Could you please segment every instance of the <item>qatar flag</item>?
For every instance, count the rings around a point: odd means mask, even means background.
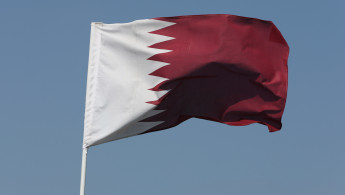
[[[260,123],[266,125],[271,132],[281,129],[281,120],[286,101],[288,80],[288,70],[287,65],[289,48],[284,38],[272,22],[251,18],[229,15],[203,15],[168,17],[140,20],[128,23],[114,24],[92,23],[88,72],[83,144],[84,148],[127,137],[165,129],[175,126],[188,119],[195,118],[205,119],[231,125],[246,125],[254,123]]]

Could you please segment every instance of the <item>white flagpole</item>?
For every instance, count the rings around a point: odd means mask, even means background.
[[[86,167],[87,157],[87,153],[88,149],[87,148],[83,148],[82,155],[82,159],[81,176],[80,191],[80,195],[84,195],[85,193],[85,187],[86,171]]]

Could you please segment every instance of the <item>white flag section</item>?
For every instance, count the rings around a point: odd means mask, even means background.
[[[138,20],[130,23],[118,24],[91,23],[91,34],[86,99],[83,147],[86,148],[99,144],[123,138],[140,134],[157,125],[163,122],[140,122],[141,120],[164,111],[165,110],[152,110],[157,106],[146,102],[159,99],[168,91],[156,91],[148,90],[165,80],[165,78],[148,75],[156,70],[169,64],[146,59],[160,53],[169,52],[169,50],[155,49],[148,46],[175,38],[150,33],[150,32],[173,25],[174,23],[150,19],[145,20]]]

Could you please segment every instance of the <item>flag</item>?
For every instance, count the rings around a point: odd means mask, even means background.
[[[90,48],[85,111],[83,148],[123,138],[169,128],[191,118],[205,119],[231,125],[246,125],[254,123],[260,123],[266,125],[271,132],[281,129],[281,120],[286,101],[288,78],[287,64],[289,48],[284,38],[272,22],[257,19],[230,15],[217,14],[213,15],[202,15],[167,17],[139,20],[128,23],[114,24],[92,23],[91,28]]]

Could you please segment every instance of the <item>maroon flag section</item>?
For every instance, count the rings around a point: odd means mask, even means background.
[[[166,78],[166,79],[149,90],[158,91],[168,91],[164,96],[157,100],[153,100],[146,103],[157,105],[154,110],[165,110],[157,114],[147,118],[141,122],[164,121],[158,125],[151,128],[143,133],[166,129],[177,125],[182,122],[191,118],[200,118],[232,125],[246,125],[254,123],[260,123],[268,126],[270,132],[280,130],[282,126],[281,121],[286,101],[288,81],[288,71],[287,64],[289,52],[289,47],[280,32],[272,22],[262,20],[231,15],[197,15],[193,16],[186,16],[155,18],[155,20],[170,22],[175,24],[149,33],[175,38],[170,40],[154,44],[148,47],[159,49],[170,50],[170,52],[160,53],[152,56],[147,60],[163,62],[169,64],[154,71],[149,75]]]

